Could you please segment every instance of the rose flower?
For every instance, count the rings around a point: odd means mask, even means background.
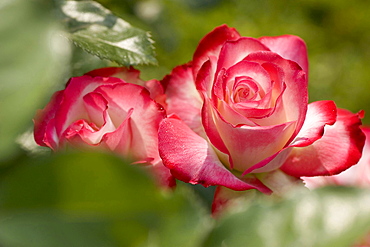
[[[55,151],[72,147],[83,149],[105,150],[112,151],[124,157],[132,159],[136,163],[146,164],[153,169],[153,173],[157,176],[159,183],[166,186],[174,186],[174,180],[167,168],[164,167],[158,152],[158,127],[161,120],[165,118],[165,112],[162,106],[153,100],[155,98],[160,100],[162,96],[161,87],[155,80],[146,82],[139,79],[139,71],[132,68],[105,68],[92,71],[83,76],[70,79],[65,89],[55,93],[46,107],[38,112],[34,120],[34,135],[36,143],[42,146],[47,146]]]
[[[238,191],[256,189],[266,193],[279,190],[281,176],[293,177],[331,175],[337,174],[357,163],[360,158],[365,139],[360,127],[362,114],[354,114],[346,110],[338,109],[333,101],[319,101],[308,104],[308,62],[306,45],[301,38],[291,35],[257,38],[241,37],[235,29],[222,25],[207,34],[200,42],[195,52],[191,63],[176,67],[162,82],[166,95],[167,112],[169,116],[161,121],[159,129],[159,150],[164,164],[176,178],[185,182],[207,186],[214,185]]]

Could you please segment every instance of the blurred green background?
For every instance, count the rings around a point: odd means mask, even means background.
[[[0,246],[218,246],[212,241],[240,241],[242,247],[245,242],[240,236],[248,236],[250,241],[260,246],[271,246],[272,239],[278,243],[291,243],[279,246],[346,246],[370,228],[369,191],[342,191],[334,189],[311,194],[307,203],[313,218],[309,218],[311,228],[307,232],[307,223],[301,221],[300,206],[301,196],[276,205],[270,202],[261,205],[255,204],[241,213],[216,223],[209,218],[209,204],[212,199],[211,190],[198,190],[196,196],[182,184],[175,194],[160,192],[146,175],[134,169],[117,157],[100,154],[62,154],[55,156],[34,154],[32,142],[32,118],[38,108],[43,108],[55,91],[63,88],[69,77],[81,75],[95,68],[116,65],[91,55],[76,46],[60,35],[64,22],[50,0],[1,0],[0,8]],[[137,66],[142,72],[142,79],[162,79],[173,67],[190,61],[200,39],[217,26],[225,23],[237,29],[241,35],[254,37],[293,34],[301,37],[307,42],[310,64],[309,87],[310,101],[323,100],[334,100],[338,106],[356,112],[363,109],[370,114],[370,49],[370,2],[363,0],[352,1],[310,0],[294,1],[246,0],[97,0],[104,6],[134,26],[151,32],[158,59],[158,66],[146,65]],[[265,231],[254,233],[264,228],[266,224],[270,225],[270,234],[282,230],[281,225],[285,225],[284,232],[278,236],[266,238]],[[348,212],[346,224],[339,223],[340,229],[327,227],[341,216]],[[254,221],[256,225],[245,225],[243,219]],[[365,116],[363,123],[370,125],[370,117]],[[240,226],[233,234],[230,225]],[[310,238],[316,234],[321,234],[319,238]],[[308,242],[301,242],[303,234]],[[323,213],[322,208],[331,213]]]

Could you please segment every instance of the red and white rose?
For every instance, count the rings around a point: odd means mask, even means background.
[[[338,109],[333,101],[319,101],[308,104],[308,63],[306,46],[303,40],[296,36],[289,35],[257,38],[241,37],[235,29],[223,25],[214,29],[201,40],[196,50],[191,63],[176,67],[162,82],[166,95],[166,106],[168,117],[161,121],[159,129],[159,151],[165,165],[177,179],[194,184],[201,184],[205,186],[216,185],[239,191],[257,189],[265,193],[277,190],[280,183],[271,179],[273,173],[289,175],[293,177],[329,175],[337,174],[357,163],[360,158],[365,139],[364,135],[359,127],[361,123],[361,114],[354,114],[346,110]]]
[[[161,184],[173,186],[175,181],[167,169],[163,165],[158,150],[158,130],[159,124],[166,116],[164,108],[153,99],[160,101],[164,100],[162,88],[158,81],[142,81],[139,77],[139,71],[132,68],[104,68],[92,71],[83,76],[71,78],[65,89],[55,93],[46,107],[38,112],[34,120],[34,134],[37,144],[49,147],[55,151],[71,147],[86,149],[109,150],[125,157],[129,157],[137,163],[146,164],[153,169]]]

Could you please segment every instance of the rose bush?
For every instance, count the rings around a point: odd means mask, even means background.
[[[332,175],[339,173],[357,163],[360,158],[365,138],[360,128],[362,113],[354,114],[346,110],[338,109],[333,101],[319,101],[308,104],[308,92],[307,85],[308,65],[307,50],[304,41],[298,37],[290,35],[256,38],[241,37],[235,29],[223,25],[214,29],[201,40],[194,54],[192,62],[175,68],[162,82],[166,95],[167,113],[169,117],[162,120],[159,129],[159,150],[164,164],[177,179],[194,184],[201,184],[205,186],[216,185],[238,191],[257,189],[265,193],[279,190],[281,174],[297,178],[304,176]]]
[[[139,71],[132,68],[104,68],[92,71],[83,76],[70,79],[65,89],[55,93],[46,107],[38,112],[34,120],[34,136],[37,144],[48,147],[56,151],[70,147],[85,149],[107,150],[112,151],[124,157],[130,158],[137,163],[145,164],[152,168],[160,183],[169,186],[174,185],[174,180],[167,168],[164,167],[158,152],[158,127],[161,120],[165,118],[165,111],[162,106],[154,101],[154,98],[160,102],[163,96],[159,82],[154,80],[144,82],[139,77]]]

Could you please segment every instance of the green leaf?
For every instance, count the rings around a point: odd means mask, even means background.
[[[30,247],[57,246],[107,246],[198,246],[205,236],[210,220],[201,206],[197,202],[195,197],[184,188],[178,188],[175,192],[159,190],[143,169],[130,165],[118,157],[97,153],[75,153],[71,154],[61,154],[46,158],[25,159],[16,166],[12,166],[8,172],[1,177],[0,190],[0,246],[25,246]]]
[[[68,36],[74,43],[88,52],[93,54],[103,59],[108,59],[124,66],[143,64],[157,64],[153,47],[153,42],[150,37],[149,33],[137,28],[133,27],[128,23],[112,14],[111,12],[98,3],[93,1],[66,1],[61,4],[61,8],[70,31]]]
[[[37,108],[41,107],[42,103],[46,100],[45,97],[51,95],[50,91],[59,81],[63,68],[69,57],[69,45],[67,41],[58,34],[59,28],[52,14],[53,7],[48,1],[36,0],[32,1],[24,0],[12,0],[10,1],[1,1],[0,6],[0,35],[1,39],[0,52],[0,132],[1,139],[0,144],[0,162],[10,158],[17,150],[16,138],[32,125],[32,120]]]
[[[220,219],[217,225],[209,236],[204,246],[209,246],[236,247],[241,246],[246,247],[250,246],[271,247],[293,247],[297,246],[304,247],[333,247],[347,247],[352,245],[360,238],[370,231],[370,195],[369,190],[364,190],[352,188],[337,187],[320,189],[312,192],[308,191],[298,193],[286,200],[275,202],[272,200],[258,200],[253,203],[245,204],[245,207],[240,211],[232,213]]]

